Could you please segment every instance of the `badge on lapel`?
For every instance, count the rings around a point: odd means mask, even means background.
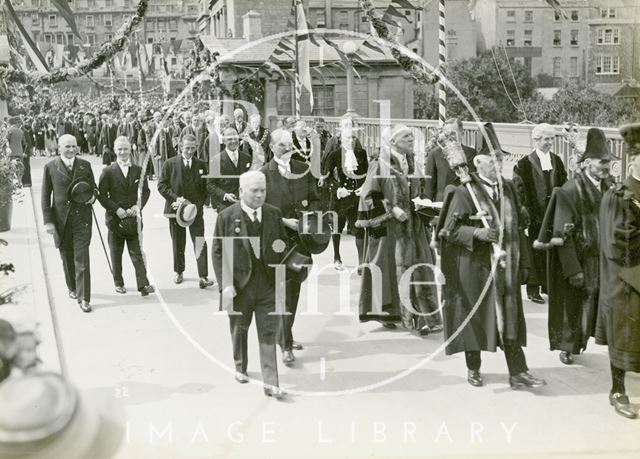
[[[307,207],[308,206],[308,202],[307,200],[303,200],[301,203],[301,204],[303,207]]]
[[[236,234],[240,234],[241,231],[240,226],[240,219],[235,219],[234,221],[235,227],[234,231]]]

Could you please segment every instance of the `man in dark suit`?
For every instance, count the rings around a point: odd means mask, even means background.
[[[117,136],[118,127],[114,122],[112,115],[108,114],[107,117],[106,123],[102,126],[99,137],[99,143],[101,147],[103,161],[101,162],[105,165],[108,165],[115,160],[115,156],[113,148],[114,143]]]
[[[77,178],[86,181],[92,189],[96,188],[94,177],[90,163],[77,157],[77,142],[73,136],[65,134],[59,138],[60,157],[53,160],[46,164],[44,169],[42,187],[41,204],[46,231],[54,236],[55,245],[59,250],[62,258],[64,274],[70,297],[77,300],[83,312],[91,312],[90,301],[91,297],[90,256],[89,250],[92,226],[92,211],[90,206],[95,202],[95,195],[85,203],[77,203],[69,198],[69,187]]]
[[[214,169],[209,173],[214,177],[208,179],[207,184],[208,192],[212,194],[215,201],[216,208],[219,213],[226,208],[238,201],[239,185],[239,175],[251,169],[251,157],[243,151],[239,150],[239,139],[236,129],[232,127],[227,127],[223,132],[224,136],[225,148],[217,158],[213,158],[213,161],[218,161],[219,172]],[[208,149],[209,144],[207,140],[206,144]]]
[[[456,186],[460,184],[459,179],[446,160],[440,147],[437,147],[428,152],[425,164],[425,180],[424,197],[433,201],[442,202],[444,197],[444,190],[448,184]],[[454,117],[444,122],[442,135],[446,137],[456,135],[458,140],[462,141],[463,127],[462,122]],[[467,165],[470,172],[474,172],[475,168],[473,160],[475,153],[474,149],[463,145],[464,154],[467,160]]]
[[[528,228],[529,244],[532,266],[527,283],[527,290],[528,298],[535,303],[543,304],[544,300],[540,294],[540,290],[547,293],[547,278],[546,267],[547,252],[534,250],[532,245],[540,230],[553,189],[563,185],[567,179],[567,175],[563,162],[559,156],[551,152],[555,137],[555,132],[552,126],[544,123],[534,127],[532,134],[535,149],[527,156],[518,161],[514,168],[513,180],[519,195],[519,200],[529,213],[529,223]]]
[[[196,138],[191,135],[185,135],[182,140],[182,154],[167,160],[164,164],[158,184],[158,190],[165,199],[164,213],[169,219],[173,253],[174,281],[177,285],[183,282],[183,273],[185,266],[186,229],[177,223],[175,213],[182,201],[187,200],[196,206],[197,214],[194,221],[189,227],[190,236],[196,252],[199,280],[199,286],[203,289],[214,284],[208,278],[207,247],[206,242],[196,242],[196,238],[204,238],[203,204],[207,196],[205,178],[206,164],[194,156],[196,151]]]
[[[236,108],[233,113],[234,119],[234,126],[236,130],[240,136],[244,135],[247,128],[247,123],[244,119],[244,111],[240,108]]]
[[[265,163],[271,160],[272,154],[269,148],[270,140],[270,130],[261,125],[261,119],[260,115],[256,113],[251,115],[249,118],[249,127],[246,136],[245,143],[249,146],[252,159],[256,164]]]
[[[138,155],[137,145],[139,125],[132,112],[128,112],[126,116],[125,121],[118,126],[117,133],[118,136],[125,136],[129,143],[131,150],[131,160],[133,164],[140,165],[141,161]]]
[[[142,296],[146,296],[155,290],[150,285],[147,277],[145,264],[140,246],[138,226],[138,215],[141,223],[141,210],[146,204],[149,198],[150,192],[146,178],[142,176],[142,171],[141,167],[132,163],[131,158],[131,145],[127,137],[121,136],[116,139],[114,145],[117,161],[103,169],[99,182],[99,201],[106,210],[106,225],[108,229],[108,241],[110,250],[115,288],[116,292],[123,294],[127,292],[122,275],[122,257],[125,241],[135,270],[137,287]],[[143,180],[140,201],[138,201],[138,191],[140,187],[140,180]]]
[[[260,169],[266,175],[267,191],[266,202],[278,208],[282,213],[289,247],[297,244],[297,250],[304,255],[311,255],[300,243],[297,231],[299,215],[304,211],[320,210],[321,206],[317,190],[316,181],[307,164],[292,159],[293,143],[291,132],[281,129],[272,132],[270,147],[274,155],[273,159]],[[301,286],[300,280],[294,275],[287,279],[286,288],[286,311],[291,314],[281,316],[281,326],[279,332],[279,342],[284,353],[284,363],[289,364],[296,360],[292,349],[302,349],[302,345],[294,341],[292,334],[292,329],[297,309]]]
[[[247,370],[248,360],[248,329],[255,314],[265,395],[280,398],[286,394],[279,388],[276,352],[276,331],[278,323],[275,304],[275,290],[276,282],[274,265],[281,263],[284,255],[286,237],[282,223],[282,215],[279,209],[265,203],[266,185],[265,175],[258,171],[251,171],[241,175],[239,181],[240,200],[220,213],[216,222],[212,252],[213,264],[221,294],[220,306],[229,312],[230,325],[236,374],[235,379],[240,383],[248,382]],[[232,252],[228,253],[223,241],[232,237]]]
[[[294,149],[292,159],[303,162],[310,163],[311,159],[311,142],[308,136],[309,132],[307,129],[306,122],[302,120],[297,120],[293,132],[293,147]]]

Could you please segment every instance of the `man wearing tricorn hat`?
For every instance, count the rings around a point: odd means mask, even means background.
[[[549,310],[548,321],[550,350],[560,350],[560,361],[567,365],[573,362],[572,354],[578,354],[586,348],[589,337],[594,336],[596,323],[599,286],[599,229],[598,220],[602,196],[613,184],[609,172],[611,160],[616,159],[610,152],[604,133],[600,129],[590,128],[587,135],[586,148],[579,161],[580,165],[573,178],[554,190],[539,233],[534,248],[549,250],[548,279]]]
[[[96,187],[91,165],[88,161],[76,157],[78,150],[76,139],[71,135],[65,134],[59,138],[60,157],[53,160],[45,165],[43,176],[41,202],[44,224],[48,233],[53,235],[56,247],[60,250],[66,282],[70,297],[77,300],[83,312],[91,312],[90,300],[91,296],[90,257],[89,250],[92,226],[92,213],[91,206],[96,198]],[[85,189],[80,193],[76,193],[76,189]]]
[[[640,123],[620,127],[620,132],[627,146],[627,155],[629,166],[629,174],[624,182],[616,185],[604,194],[600,210],[600,286],[596,335],[596,343],[608,345],[612,377],[612,386],[609,396],[610,403],[618,414],[628,418],[637,418],[638,414],[629,401],[625,387],[625,375],[626,371],[640,372]]]
[[[555,137],[555,131],[551,125],[543,123],[533,127],[532,136],[535,148],[530,154],[518,161],[514,169],[513,181],[517,188],[520,201],[527,208],[529,215],[528,236],[531,244],[539,233],[542,223],[553,189],[562,185],[568,180],[565,168],[560,157],[551,151]],[[547,280],[546,275],[546,254],[539,251],[534,251],[530,244],[531,261],[532,265],[527,285],[528,298],[535,303],[543,304],[544,300],[540,294],[541,290],[546,293]]]
[[[543,386],[545,381],[530,375],[522,347],[526,345],[526,327],[520,287],[528,275],[528,253],[520,206],[512,183],[499,177],[503,154],[490,125],[485,127],[485,132],[490,133],[491,145],[487,145],[473,158],[477,173],[461,176],[461,185],[447,191],[437,229],[440,240],[442,259],[442,270],[446,280],[443,290],[445,305],[443,309],[445,339],[453,338],[446,348],[447,355],[464,352],[470,385],[478,387],[484,384],[481,374],[481,351],[495,352],[498,346],[504,350],[509,373],[509,383],[513,389]],[[504,236],[499,240],[501,228]]]

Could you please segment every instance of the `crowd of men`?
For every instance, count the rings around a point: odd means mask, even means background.
[[[638,417],[625,392],[625,371],[640,372],[640,173],[639,124],[621,128],[630,167],[626,180],[615,185],[610,175],[610,164],[615,158],[601,129],[590,129],[575,172],[570,179],[561,158],[552,151],[557,132],[545,123],[532,128],[533,151],[515,164],[512,181],[502,177],[504,152],[491,122],[483,125],[480,149],[461,145],[462,122],[449,119],[438,133],[436,147],[426,153],[424,172],[417,169],[413,130],[400,124],[386,131],[379,151],[364,150],[356,118],[344,115],[336,132],[330,133],[320,117],[309,127],[301,120],[286,116],[274,132],[262,126],[260,115],[236,109],[232,116],[210,111],[154,112],[147,109],[100,116],[90,142],[83,124],[88,113],[68,113],[69,126],[56,140],[59,157],[46,164],[41,199],[45,223],[60,250],[69,294],[86,313],[92,311],[89,254],[92,224],[91,207],[96,200],[105,208],[112,273],[117,294],[127,293],[122,276],[122,255],[125,243],[135,268],[138,291],[145,297],[155,290],[148,280],[140,239],[142,211],[150,196],[148,180],[157,180],[172,243],[174,283],[184,282],[186,235],[188,229],[197,262],[200,289],[212,287],[208,268],[210,255],[220,295],[220,307],[228,310],[237,382],[247,383],[247,332],[255,314],[266,395],[280,398],[286,396],[278,383],[276,344],[281,347],[284,364],[291,364],[303,346],[293,338],[293,329],[301,291],[315,256],[333,243],[334,269],[345,270],[340,247],[343,229],[355,236],[360,280],[360,321],[374,320],[390,330],[400,325],[423,336],[444,332],[447,355],[464,351],[469,385],[482,387],[481,351],[504,350],[511,388],[537,388],[547,383],[529,372],[523,348],[527,337],[521,285],[532,303],[547,304],[550,350],[558,350],[560,360],[568,366],[585,350],[590,336],[609,347],[613,383],[609,399],[616,412],[628,418]],[[212,207],[217,213],[211,252],[205,240],[204,207]],[[96,184],[89,162],[76,154],[100,155],[105,166]],[[446,280],[439,299],[432,267],[439,264]],[[278,305],[276,292],[284,287],[285,294]],[[277,272],[276,265],[286,266],[286,277]],[[22,120],[11,118],[16,131]]]

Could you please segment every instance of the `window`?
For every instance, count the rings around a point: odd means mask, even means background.
[[[573,46],[577,46],[578,44],[578,37],[579,31],[577,30],[571,30],[571,35],[570,44]]]
[[[87,0],[87,6],[91,8],[91,7],[95,7],[95,0]]]
[[[579,21],[579,12],[576,10],[572,10],[570,15],[571,19],[572,22],[576,22]]]
[[[107,8],[111,8],[115,5],[114,4],[113,0],[105,0],[105,7]]]
[[[94,16],[92,15],[87,15],[85,18],[85,26],[88,28],[93,28],[94,26]]]
[[[554,14],[554,22],[560,22],[561,20],[561,14],[559,12],[555,11]]]
[[[124,4],[125,8],[127,8],[131,7],[131,0],[124,0]]]
[[[50,15],[49,16],[49,26],[52,27],[57,27],[57,16],[56,14],[52,14]]]
[[[173,31],[177,30],[178,26],[177,25],[177,20],[175,19],[170,19],[169,22],[169,29]]]
[[[447,34],[448,36],[453,38],[457,37],[457,33],[456,30],[451,29],[447,29]]]
[[[506,15],[506,22],[508,22],[512,23],[516,22],[516,14],[515,10],[507,10]]]
[[[368,22],[368,17],[366,16],[362,16],[361,18],[361,22],[365,23]]]
[[[601,7],[600,12],[602,18],[615,18],[617,17],[617,13],[616,8],[602,8]]]
[[[561,46],[561,31],[559,30],[554,30],[553,34],[553,46]]]
[[[37,13],[32,13],[31,16],[31,22],[33,26],[38,26],[40,21],[39,22],[39,17]]]
[[[411,14],[411,10],[405,10],[405,16],[410,16]]]
[[[177,59],[176,57],[172,57],[171,60],[171,64],[172,66],[176,66],[177,64]]]
[[[95,34],[91,33],[90,33],[86,35],[87,39],[87,43],[90,45],[95,45],[96,41],[96,37]]]
[[[60,33],[59,33],[57,34],[56,35],[56,43],[59,44],[64,44],[64,34]]]
[[[112,33],[105,33],[105,40],[107,41],[111,41],[113,38],[114,34]]]
[[[154,41],[153,37],[148,37],[147,39],[147,43],[149,44],[153,44],[154,42]]]
[[[528,47],[532,46],[532,30],[524,30],[524,46]]]
[[[74,35],[71,33],[67,33],[66,36],[67,40],[67,44],[73,44],[74,42]]]
[[[570,57],[570,77],[577,77],[578,75],[578,58],[576,57]]]
[[[612,29],[598,29],[597,34],[597,43],[607,45],[615,44],[619,44],[619,28],[614,28]]]
[[[603,56],[596,56],[596,74],[619,74],[619,56],[614,56],[607,55]]]
[[[113,22],[112,15],[112,14],[105,14],[103,18],[104,18],[104,25],[105,27],[109,27],[113,25],[112,23]]]
[[[147,30],[150,31],[154,31],[155,29],[155,21],[151,20],[147,20]]]
[[[44,40],[45,44],[51,44],[52,42],[52,38],[51,34],[45,33],[44,36]]]
[[[157,21],[157,29],[159,32],[166,31],[166,24],[164,19],[159,18]]]
[[[524,13],[524,22],[533,22],[533,11],[531,10],[525,10]]]
[[[316,27],[325,27],[326,25],[326,16],[325,11],[318,11],[316,14]]]
[[[170,37],[170,42],[175,42],[176,38],[177,37]]]
[[[559,57],[554,57],[553,60],[553,77],[560,77],[561,75],[561,58]]]
[[[515,30],[507,30],[506,46],[515,46]]]
[[[335,116],[334,99],[334,86],[318,85],[319,86],[313,85],[313,92],[314,104],[313,115]]]

